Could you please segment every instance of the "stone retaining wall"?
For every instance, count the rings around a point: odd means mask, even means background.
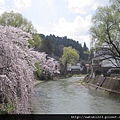
[[[93,79],[92,75],[88,75],[84,78],[83,82],[87,83],[88,85],[94,87],[95,89],[99,89],[105,91],[109,91],[107,92],[118,94],[120,95],[120,78],[113,77],[109,77],[97,76],[94,78]]]

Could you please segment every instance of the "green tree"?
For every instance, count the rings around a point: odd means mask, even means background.
[[[88,60],[89,54],[89,50],[85,42],[84,41],[83,50],[84,55],[82,56],[84,56],[84,60]]]
[[[29,43],[30,45],[31,43],[32,48],[33,46],[35,50],[39,51],[39,49],[40,49],[42,44],[40,36],[37,34],[33,34],[32,37],[33,39],[28,41]]]
[[[85,42],[84,41],[83,50],[84,51],[88,51],[88,48]]]
[[[34,71],[34,74],[35,78],[40,80],[42,75],[42,69],[39,64],[40,63],[35,63],[36,71]]]
[[[0,24],[4,26],[7,26],[5,25],[10,26],[17,27],[21,29],[26,32],[33,33],[37,32],[36,31],[36,30],[32,24],[31,21],[29,21],[25,18],[21,15],[23,14],[12,12],[14,11],[9,11],[11,12],[4,12],[0,17]]]
[[[67,66],[70,62],[71,64],[75,63],[78,59],[79,61],[79,55],[75,49],[74,49],[70,46],[68,47],[64,47],[63,52],[62,58],[61,59],[62,63],[64,66],[64,72],[66,75]]]
[[[50,56],[51,56],[51,55],[53,51],[53,47],[50,40],[48,40],[50,39],[46,37],[46,38],[42,40],[42,45],[40,51],[44,52]]]
[[[116,58],[116,56],[119,60],[120,58],[120,12],[118,8],[117,4],[115,4],[119,1],[119,6],[120,4],[120,0],[117,0],[116,1],[116,2],[115,1],[116,0],[110,0],[112,1],[112,4],[109,6],[103,7],[99,7],[96,12],[96,13],[93,17],[92,19],[93,23],[92,28],[91,26],[90,31],[92,38],[92,39],[91,43],[92,47],[96,48],[100,48],[101,49],[99,46],[103,45],[104,42],[106,44],[108,49],[113,57]],[[114,1],[115,3],[113,3],[113,1]]]

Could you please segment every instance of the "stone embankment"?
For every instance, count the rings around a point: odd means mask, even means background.
[[[102,90],[104,92],[109,92],[107,93],[111,94],[115,95],[120,96],[120,78],[118,77],[110,77],[96,76],[94,79],[92,75],[87,75],[83,80],[84,83],[88,83],[87,84],[90,88],[94,88],[96,90]]]

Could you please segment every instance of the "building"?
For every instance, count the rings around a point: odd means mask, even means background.
[[[67,69],[68,73],[76,74],[80,74],[83,69],[83,66],[79,63],[78,63],[74,65],[68,64]]]
[[[95,77],[98,73],[98,75],[103,74],[105,77],[107,75],[107,71],[112,68],[120,67],[120,61],[117,57],[113,57],[110,52],[107,46],[105,45],[106,46],[102,46],[101,49],[100,49],[94,53],[94,58],[92,60],[92,67],[93,77]]]

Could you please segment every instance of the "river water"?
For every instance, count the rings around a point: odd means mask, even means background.
[[[55,81],[50,81],[44,82],[40,84],[35,87],[35,91],[32,97],[32,100],[34,112],[36,114],[97,114],[95,113],[102,114],[120,114],[120,99],[115,98],[112,96],[110,96],[105,93],[98,91],[89,89],[86,87],[80,84],[79,81],[83,79],[82,77],[73,77],[66,79],[62,79]]]

